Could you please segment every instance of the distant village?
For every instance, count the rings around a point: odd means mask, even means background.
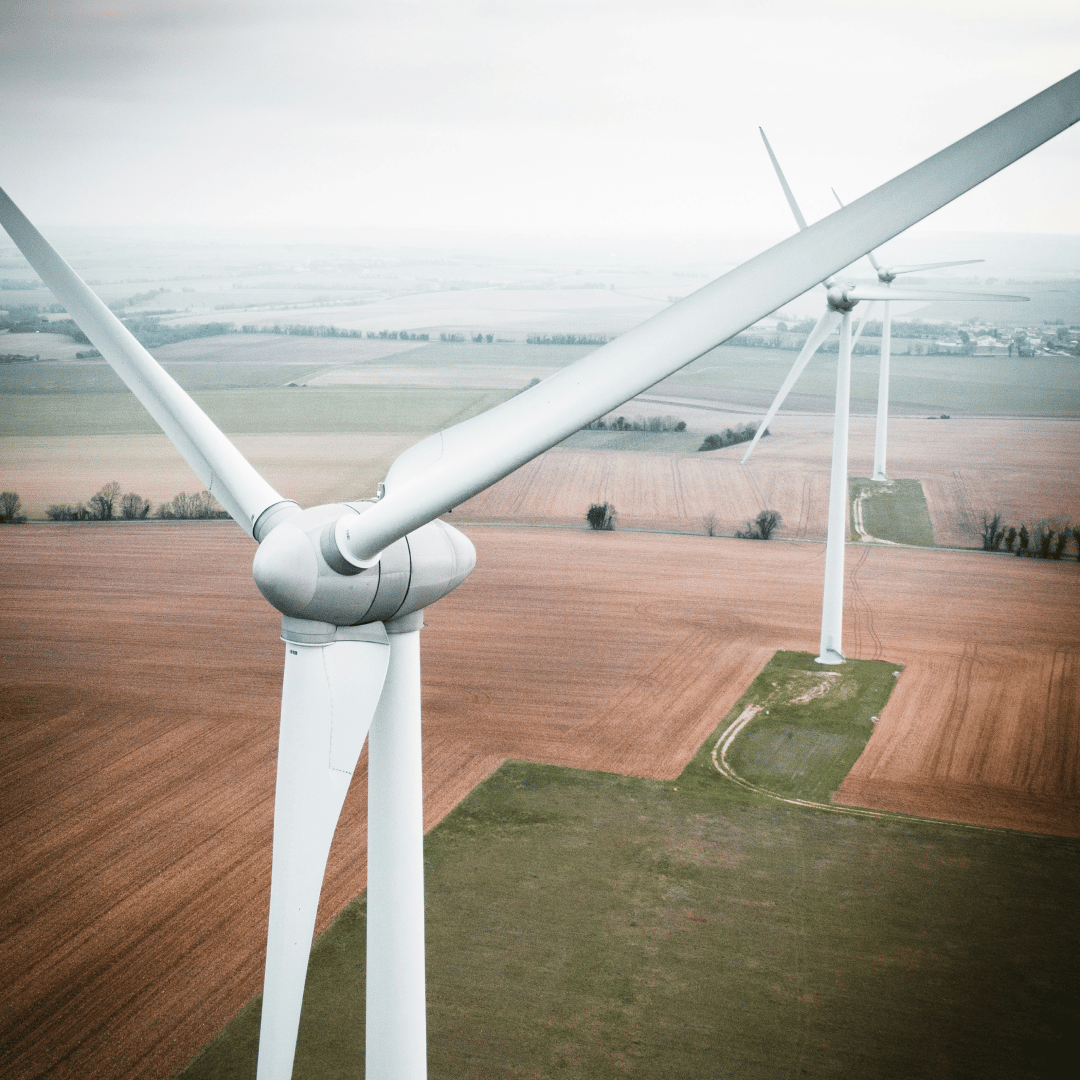
[[[975,322],[959,324],[945,321],[901,320],[893,318],[892,326],[893,352],[914,355],[951,355],[982,356],[995,355],[1022,358],[1058,355],[1080,357],[1080,325],[1071,325],[1060,319],[1036,325],[1012,325]],[[814,319],[790,321],[774,317],[760,321],[732,342],[767,347],[798,348],[813,327]],[[855,348],[856,353],[877,351],[880,345],[881,321],[869,320]],[[836,352],[838,341],[834,338],[822,348]]]

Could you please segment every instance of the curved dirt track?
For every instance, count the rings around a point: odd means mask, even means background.
[[[259,990],[268,899],[274,761],[282,660],[276,617],[256,592],[249,572],[253,545],[228,522],[223,523],[28,526],[0,531],[3,681],[0,775],[5,809],[0,834],[2,1053],[10,1076],[165,1077],[178,1068]],[[665,778],[677,775],[776,649],[813,650],[817,642],[823,545],[539,529],[472,528],[480,561],[468,583],[428,611],[424,643],[425,823],[430,828],[506,757]],[[848,653],[900,661],[906,668],[872,740],[840,793],[846,802],[1080,836],[1078,697],[1080,670],[1073,620],[1080,603],[1080,566],[976,554],[849,548]],[[365,794],[362,761],[330,859],[319,928],[365,886]]]

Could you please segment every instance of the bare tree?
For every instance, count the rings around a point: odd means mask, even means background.
[[[717,534],[718,520],[716,513],[708,513],[703,519],[703,526],[705,535],[712,537]]]
[[[1004,531],[999,528],[1001,520],[1001,514],[997,513],[990,517],[984,513],[982,520],[982,533],[983,551],[994,551],[999,550]]]
[[[26,516],[21,513],[21,499],[17,492],[1,492],[0,497],[0,523],[22,523],[26,521]]]
[[[78,521],[91,520],[94,516],[84,503],[73,504],[51,504],[46,511],[48,519],[56,521]]]
[[[1030,536],[1026,524],[1022,523],[1018,533],[1018,543],[1016,553],[1019,556],[1026,556],[1030,554],[1029,548]]]
[[[774,510],[762,510],[753,521],[747,521],[745,530],[740,530],[735,533],[736,538],[769,540],[774,531],[782,522],[782,517],[780,513]]]
[[[190,494],[181,491],[171,502],[159,507],[157,516],[166,519],[212,519],[228,517],[227,513],[207,491]]]
[[[128,492],[121,499],[121,509],[122,517],[127,520],[145,519],[148,515],[151,505],[148,500],[133,492]]]
[[[98,520],[112,520],[115,515],[116,502],[120,494],[120,486],[118,482],[112,481],[104,485],[89,501],[89,507],[92,517]]]

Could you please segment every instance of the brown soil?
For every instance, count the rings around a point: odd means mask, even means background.
[[[772,425],[773,434],[761,440],[747,466],[740,465],[746,444],[706,453],[672,454],[554,449],[455,510],[462,519],[480,521],[535,521],[580,524],[590,502],[613,502],[623,527],[702,531],[705,515],[715,513],[719,532],[733,533],[764,508],[779,510],[784,520],[779,533],[787,537],[824,539],[826,527],[832,432],[832,416],[784,416]],[[1076,485],[1072,463],[1080,449],[1080,423],[1074,421],[987,419],[932,420],[896,418],[890,419],[889,476],[922,480],[937,545],[980,548],[982,515],[1000,512],[1005,523],[1017,524],[1055,517],[1080,524],[1080,485]],[[874,420],[867,417],[851,418],[850,476],[872,475]]]
[[[0,604],[4,619],[0,766],[5,812],[0,824],[4,1054],[10,1076],[160,1077],[172,1074],[260,989],[268,898],[275,745],[281,670],[277,617],[260,598],[249,575],[253,545],[229,522],[199,524],[30,526],[0,530]],[[428,611],[424,636],[425,822],[429,828],[506,757],[674,778],[776,649],[813,650],[817,642],[823,545],[561,530],[473,528],[479,568],[457,592]],[[870,743],[839,795],[846,801],[1080,836],[1078,773],[1080,654],[1072,624],[1080,599],[1080,566],[994,556],[876,548],[850,550],[846,640],[849,654],[907,665]],[[319,927],[364,887],[366,795],[362,762],[330,857]]]
[[[0,438],[0,488],[19,492],[24,510],[31,518],[44,519],[49,505],[85,502],[106,482],[116,479],[123,492],[135,491],[155,505],[170,501],[179,491],[198,492],[204,486],[164,434],[120,436],[12,436]],[[415,434],[336,433],[330,434],[242,434],[229,437],[274,488],[307,506],[373,495],[395,457],[418,439]]]

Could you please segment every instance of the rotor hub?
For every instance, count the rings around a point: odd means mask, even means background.
[[[827,301],[829,308],[837,312],[846,313],[852,311],[859,301],[854,299],[849,299],[848,294],[848,290],[853,286],[834,286],[828,289],[827,296]]]
[[[253,574],[261,594],[285,617],[348,627],[398,618],[419,610],[455,589],[475,566],[475,548],[465,535],[437,518],[385,548],[370,567],[362,568],[342,563],[333,540],[335,527],[342,518],[355,518],[373,504],[360,502],[353,504],[330,504],[301,511],[272,529],[262,541],[253,561]]]

